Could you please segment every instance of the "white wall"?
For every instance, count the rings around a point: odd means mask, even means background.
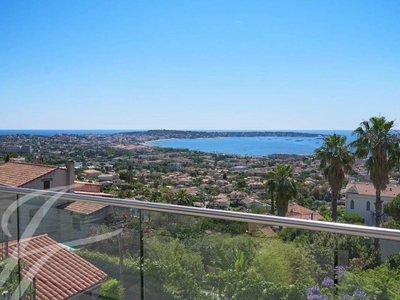
[[[375,214],[373,217],[372,214],[376,212],[375,205],[375,200],[376,200],[375,196],[364,195],[348,193],[346,195],[346,200],[345,209],[346,213],[353,213],[360,214],[363,218],[366,225],[371,226],[375,225]],[[392,201],[394,198],[382,197],[383,204],[382,205],[382,211],[383,209],[383,205]],[[366,207],[368,200],[370,203],[370,211],[367,211]],[[354,209],[351,209],[351,200],[354,200]]]
[[[57,169],[41,177],[22,186],[23,188],[27,188],[43,190],[44,186],[44,181],[49,180],[50,180],[50,188],[57,187],[62,187],[67,185],[68,184],[67,177],[67,170],[63,169]]]

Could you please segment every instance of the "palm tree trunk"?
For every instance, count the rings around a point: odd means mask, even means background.
[[[376,189],[376,203],[375,201],[376,214],[375,225],[376,227],[380,227],[381,221],[382,203],[381,196],[381,191],[380,189]],[[375,259],[377,264],[380,264],[381,260],[380,253],[380,240],[379,238],[375,238],[374,241],[375,253],[376,257]]]
[[[334,191],[332,191],[332,218],[333,222],[336,222],[337,220],[337,206],[338,196],[338,192]]]
[[[274,216],[275,212],[274,197],[274,196],[275,195],[271,194],[271,214],[273,214]]]
[[[276,204],[277,208],[278,216],[285,217],[288,209],[288,200],[284,199],[276,199]]]
[[[380,227],[382,215],[382,204],[381,195],[381,191],[380,189],[376,189],[376,200],[375,204],[376,212],[375,225],[376,227]]]

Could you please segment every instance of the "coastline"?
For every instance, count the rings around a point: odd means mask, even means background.
[[[166,139],[156,139],[145,143],[147,146],[165,148],[182,149],[188,149],[193,151],[197,151],[205,153],[214,153],[229,155],[254,157],[277,156],[285,157],[288,156],[308,156],[313,155],[315,149],[321,146],[321,143],[315,144],[316,137],[299,142],[292,138],[289,142],[285,137],[279,137],[272,139],[265,137],[231,137],[229,138],[219,138],[183,139],[174,138]]]

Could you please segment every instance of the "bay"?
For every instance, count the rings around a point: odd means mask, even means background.
[[[251,156],[261,156],[273,154],[311,154],[323,144],[323,137],[234,137],[226,138],[212,138],[190,139],[177,139],[161,140],[148,142],[149,145],[172,148],[183,148],[205,152]],[[300,130],[294,132],[312,133],[326,135],[335,133],[346,136],[348,143],[354,140],[354,136],[352,136],[352,130]],[[293,132],[295,130],[289,130]]]

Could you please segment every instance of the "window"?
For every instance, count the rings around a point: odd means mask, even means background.
[[[50,189],[50,182],[51,181],[47,180],[43,182],[43,189]]]
[[[80,222],[80,218],[75,218],[75,216],[72,220],[72,225],[73,229],[79,230],[81,229]]]
[[[370,203],[371,202],[367,201],[366,206],[366,210],[369,211],[370,211]]]
[[[354,209],[354,200],[351,200],[350,205],[350,209]]]

